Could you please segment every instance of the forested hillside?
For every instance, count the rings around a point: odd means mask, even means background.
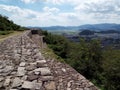
[[[56,54],[64,59],[66,63],[67,63],[70,65],[80,73],[86,77],[86,78],[90,80],[95,84],[101,88],[101,90],[120,90],[120,50],[113,50],[112,48],[108,48],[104,50],[102,49],[101,48],[100,41],[96,40],[92,40],[89,42],[85,42],[85,40],[84,39],[80,39],[80,42],[77,43],[68,41],[67,39],[62,36],[56,35],[54,35],[45,31],[43,31],[43,33],[45,36],[45,41],[48,45],[54,52]]]
[[[0,15],[0,35],[3,35],[11,33],[13,31],[20,31],[26,29],[22,27],[21,26],[16,24],[12,21],[8,19],[8,17]]]

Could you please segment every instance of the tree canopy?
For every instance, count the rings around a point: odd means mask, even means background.
[[[64,59],[66,63],[67,63],[73,67],[76,70],[83,75],[88,79],[92,81],[92,82],[98,86],[103,90],[120,90],[120,50],[106,49],[105,50],[101,49],[101,45],[99,40],[91,40],[90,42],[86,42],[84,39],[80,39],[80,42],[77,43],[68,41],[67,39],[62,36],[52,34],[45,31],[43,31],[43,33],[45,36],[45,41],[48,45],[56,54]]]
[[[24,29],[19,25],[16,24],[12,21],[8,19],[8,17],[0,15],[0,31],[6,31],[15,30],[16,31]]]

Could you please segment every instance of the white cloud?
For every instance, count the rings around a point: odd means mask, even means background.
[[[14,6],[0,5],[0,11],[3,10],[8,13],[10,14],[12,14],[8,17],[16,23],[24,26],[44,26],[48,25],[46,26],[55,25],[57,23],[61,23],[61,25],[63,25],[62,20],[64,19],[60,19],[60,17],[56,15],[55,15],[53,11],[59,11],[59,9],[55,8],[48,8],[47,6],[48,11],[40,12],[33,11],[29,9],[21,9],[20,7]],[[62,16],[61,18],[63,18]]]
[[[85,1],[81,0],[46,0],[47,4],[44,4],[47,6],[42,7],[42,10],[38,12],[39,11],[35,11],[28,9],[23,9],[17,6],[14,6],[0,5],[0,10],[7,12],[10,14],[11,14],[10,19],[14,20],[17,24],[19,24],[27,26],[42,26],[59,25],[78,25],[82,24],[97,23],[105,23],[109,22],[114,23],[120,23],[119,18],[120,20],[120,0],[83,0]],[[59,8],[63,6],[66,4],[66,3],[72,5],[73,9],[66,12],[63,10]],[[27,3],[34,3],[40,1],[45,1],[43,0],[21,0]],[[57,7],[51,7],[51,5],[55,6]]]
[[[46,0],[47,3],[57,4],[57,5],[67,2],[64,0]]]
[[[10,6],[4,5],[0,5],[0,9],[10,13],[11,14],[19,16],[26,17],[26,18],[33,15],[33,16],[37,14],[38,14],[38,13],[28,9],[22,9],[16,6]]]
[[[23,2],[27,4],[28,3],[33,3],[37,0],[20,0]]]
[[[72,5],[77,5],[87,2],[96,2],[97,1],[98,2],[103,0],[46,0],[46,2],[59,5],[63,4],[68,3]]]
[[[38,19],[37,18],[37,17],[42,15],[42,13],[33,11],[28,9],[22,9],[16,6],[10,6],[4,5],[0,5],[0,11],[3,10],[5,11],[3,12],[6,12],[12,15],[8,17],[10,17],[10,19],[15,21],[15,23],[20,24],[25,26],[31,24],[32,20]],[[33,20],[33,22],[34,24],[32,25],[36,24]]]
[[[45,7],[44,6],[43,11],[48,12],[59,12],[61,10],[57,8],[53,8]]]
[[[10,19],[15,21],[15,23],[25,26],[44,26],[48,25],[46,26],[57,25],[68,25],[74,21],[78,19],[74,19],[76,18],[76,14],[74,13],[63,13],[59,12],[59,9],[58,8],[54,8],[44,7],[43,10],[45,11],[41,12],[38,12],[27,9],[21,9],[20,7],[14,6],[0,5],[0,10],[4,10],[4,11],[9,13],[10,15],[11,13]]]
[[[85,14],[85,17],[87,14],[87,18],[88,16],[91,20],[90,21],[96,20],[97,23],[104,22],[115,22],[115,20],[117,24],[119,22],[118,19],[120,18],[119,14],[120,16],[120,1],[116,0],[97,0],[95,1],[91,1],[83,3],[79,5],[76,5],[74,9],[76,12],[80,14],[81,12],[81,14]]]
[[[46,0],[20,0],[23,2],[27,4],[32,3],[42,2],[46,2]]]
[[[87,2],[86,2],[76,6],[74,9],[77,10],[89,13],[108,13],[112,12],[117,11],[120,9],[120,1],[116,0],[95,0],[97,1],[92,2],[94,1],[90,2],[91,1]]]

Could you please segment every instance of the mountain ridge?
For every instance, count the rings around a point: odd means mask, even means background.
[[[52,30],[56,30],[54,31],[61,30],[81,30],[79,31],[87,29],[90,30],[98,31],[111,30],[116,30],[120,31],[120,24],[110,23],[102,23],[100,24],[88,24],[77,26],[55,26],[41,27],[27,27],[30,28],[40,28],[44,30],[49,30],[47,31]]]

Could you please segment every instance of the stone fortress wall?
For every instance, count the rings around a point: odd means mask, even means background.
[[[0,90],[98,90],[98,88],[83,76],[76,71],[71,67],[68,65],[55,60],[46,60],[43,56],[40,51],[40,47],[39,44],[41,43],[36,43],[36,40],[34,39],[39,39],[40,37],[40,35],[34,34],[36,35],[32,35],[31,31],[26,31],[26,32],[20,35],[11,37],[7,39],[2,42],[0,42]]]

